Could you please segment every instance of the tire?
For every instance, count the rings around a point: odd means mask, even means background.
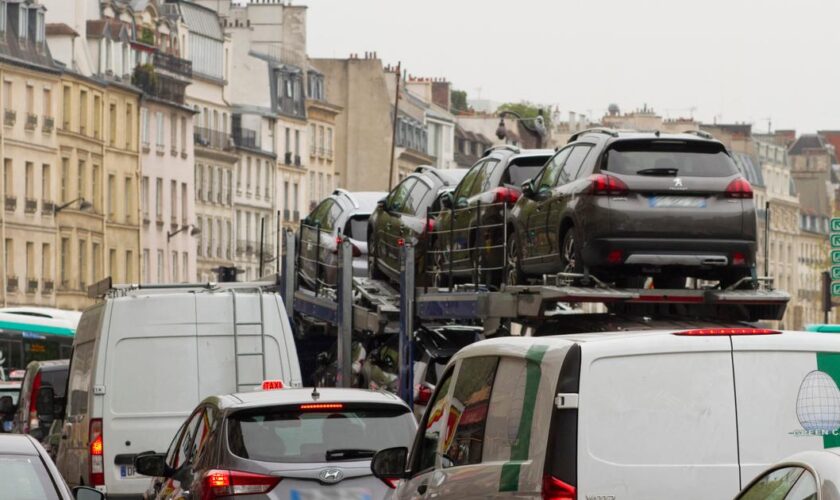
[[[560,250],[560,272],[571,273],[583,273],[583,264],[580,251],[577,244],[575,236],[574,226],[570,226],[563,235]]]
[[[368,238],[368,275],[371,279],[378,280],[384,280],[385,276],[382,272],[378,267],[378,260],[377,256],[375,252],[375,242]]]
[[[686,288],[686,278],[683,276],[665,274],[654,277],[654,287],[658,289],[682,289]]]
[[[525,284],[525,276],[521,269],[521,255],[518,247],[519,245],[515,232],[511,231],[508,236],[507,247],[507,255],[506,270],[504,280],[504,284],[511,286],[521,285]]]

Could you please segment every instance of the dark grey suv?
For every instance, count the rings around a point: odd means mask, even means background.
[[[675,134],[624,132],[607,129],[594,129],[573,135],[567,146],[557,152],[538,176],[523,185],[523,195],[512,210],[509,228],[507,283],[520,283],[527,277],[547,273],[588,271],[600,279],[628,286],[644,276],[653,276],[657,288],[684,287],[686,277],[720,281],[722,285],[729,285],[752,273],[755,262],[756,238],[756,214],[751,186],[738,170],[723,144],[702,132]]]

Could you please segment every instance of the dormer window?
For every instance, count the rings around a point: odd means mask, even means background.
[[[29,9],[25,5],[21,4],[18,9],[19,17],[18,22],[18,37],[25,40],[27,37],[28,17],[29,13]]]
[[[45,18],[43,9],[36,12],[36,42],[41,43],[45,42]]]
[[[8,6],[6,1],[0,0],[0,32],[4,33],[6,32],[7,20],[6,22],[7,16],[7,8]]]

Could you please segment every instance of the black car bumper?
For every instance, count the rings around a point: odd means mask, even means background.
[[[690,268],[712,272],[716,270],[738,268],[749,268],[755,264],[756,242],[748,240],[722,239],[674,239],[652,238],[600,238],[588,241],[581,250],[584,264],[591,269],[609,268],[614,269],[625,268],[632,272],[640,269],[673,268]]]

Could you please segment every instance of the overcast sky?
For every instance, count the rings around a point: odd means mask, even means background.
[[[647,104],[666,117],[688,116],[695,107],[694,117],[709,122],[752,122],[757,130],[765,131],[770,117],[774,128],[794,128],[803,132],[840,127],[840,2],[809,0],[700,0],[517,0],[294,0],[294,4],[308,4],[308,44],[311,57],[346,57],[352,52],[376,51],[386,64],[401,61],[412,75],[445,77],[470,96],[501,101],[528,101],[560,105],[561,109],[601,116],[613,101],[625,112]]]

